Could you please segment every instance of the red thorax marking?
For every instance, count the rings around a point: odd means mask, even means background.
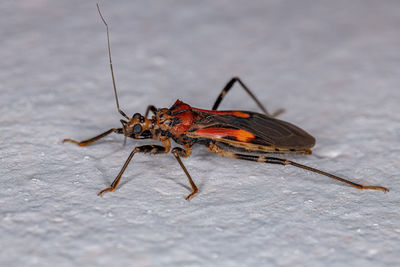
[[[176,101],[169,111],[170,111],[172,116],[178,118],[181,122],[174,125],[171,130],[171,133],[178,135],[185,133],[190,127],[193,123],[194,119],[193,113],[191,111],[191,106],[179,100],[176,100]]]

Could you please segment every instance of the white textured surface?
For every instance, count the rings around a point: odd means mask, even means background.
[[[135,156],[117,191],[98,198],[97,193],[112,181],[133,147],[145,143],[129,139],[123,147],[123,136],[113,135],[90,147],[81,148],[71,144],[61,144],[62,138],[84,139],[119,125],[107,62],[105,31],[92,1],[1,1],[0,32],[0,136],[1,140],[0,197],[0,266],[344,266],[395,266],[400,264],[400,145],[400,33],[400,1],[221,1],[118,1],[99,3],[110,25],[112,47],[121,106],[130,114],[144,111],[148,104],[168,108],[178,97],[196,107],[209,108],[225,83],[234,75],[240,76],[271,111],[283,107],[288,111],[280,117],[301,126],[317,138],[313,156],[294,158],[299,162],[351,178],[361,183],[388,186],[390,193],[359,191],[323,177],[294,168],[260,164],[221,158],[198,146],[191,157],[184,162],[200,188],[200,193],[190,202],[185,201],[189,186],[183,172],[171,155],[163,157]],[[258,109],[242,91],[235,87],[223,102],[222,108]]]

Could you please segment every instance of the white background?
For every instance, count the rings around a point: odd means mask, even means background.
[[[391,192],[361,191],[322,176],[289,166],[268,165],[219,157],[198,146],[184,162],[200,189],[199,194],[189,202],[183,198],[191,191],[186,178],[173,156],[136,155],[124,175],[118,190],[98,198],[97,192],[111,183],[134,146],[150,143],[145,141],[128,140],[124,147],[122,135],[111,135],[93,146],[82,148],[72,144],[61,144],[63,138],[86,139],[113,127],[119,127],[120,116],[116,110],[107,58],[105,29],[98,16],[94,1],[73,1],[27,0],[23,1],[2,1],[0,5],[0,163],[0,266],[266,266],[387,266],[400,264],[400,170],[400,88],[400,1],[306,1],[214,1],[101,1],[101,8],[110,25],[112,49],[121,107],[130,115],[144,111],[148,103],[167,108],[178,98],[196,107],[209,109],[224,85],[232,76],[239,75],[271,112],[281,107],[287,110],[280,118],[300,126],[317,138],[312,156],[289,158],[351,179],[359,183],[387,186]],[[239,87],[234,87],[222,104],[221,109],[244,109],[258,111],[257,107]]]

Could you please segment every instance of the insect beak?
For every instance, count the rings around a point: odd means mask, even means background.
[[[122,119],[120,121],[122,125],[122,129],[123,127],[125,129],[128,122]]]
[[[135,139],[148,139],[153,137],[153,136],[150,130],[144,130],[141,134],[135,137]]]

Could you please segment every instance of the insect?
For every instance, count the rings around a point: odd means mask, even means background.
[[[83,146],[87,146],[111,133],[123,134],[124,136],[136,139],[152,139],[160,141],[162,145],[144,145],[135,147],[127,159],[119,173],[109,187],[99,191],[99,195],[116,189],[126,168],[136,153],[146,153],[154,155],[172,153],[185,173],[193,191],[186,197],[187,201],[197,193],[198,189],[181,159],[191,155],[193,145],[197,144],[204,145],[208,151],[227,157],[270,164],[290,165],[329,177],[359,189],[367,189],[389,191],[386,187],[362,185],[326,172],[276,156],[284,154],[311,154],[311,149],[315,143],[315,139],[305,131],[290,123],[275,118],[282,110],[269,114],[265,108],[245,84],[237,77],[232,78],[223,89],[217,98],[211,110],[194,108],[178,99],[170,108],[157,108],[150,104],[143,115],[136,113],[130,118],[120,109],[113,69],[108,26],[97,5],[99,14],[106,28],[109,61],[116,103],[118,111],[125,119],[121,119],[122,128],[113,128],[99,135],[84,141],[78,141],[71,139],[64,139],[63,142],[71,142]],[[222,100],[236,82],[241,86],[262,110],[263,114],[247,111],[236,110],[222,111],[217,111]],[[177,146],[171,149],[171,139],[181,146]],[[152,117],[148,117],[150,112],[154,113]]]

